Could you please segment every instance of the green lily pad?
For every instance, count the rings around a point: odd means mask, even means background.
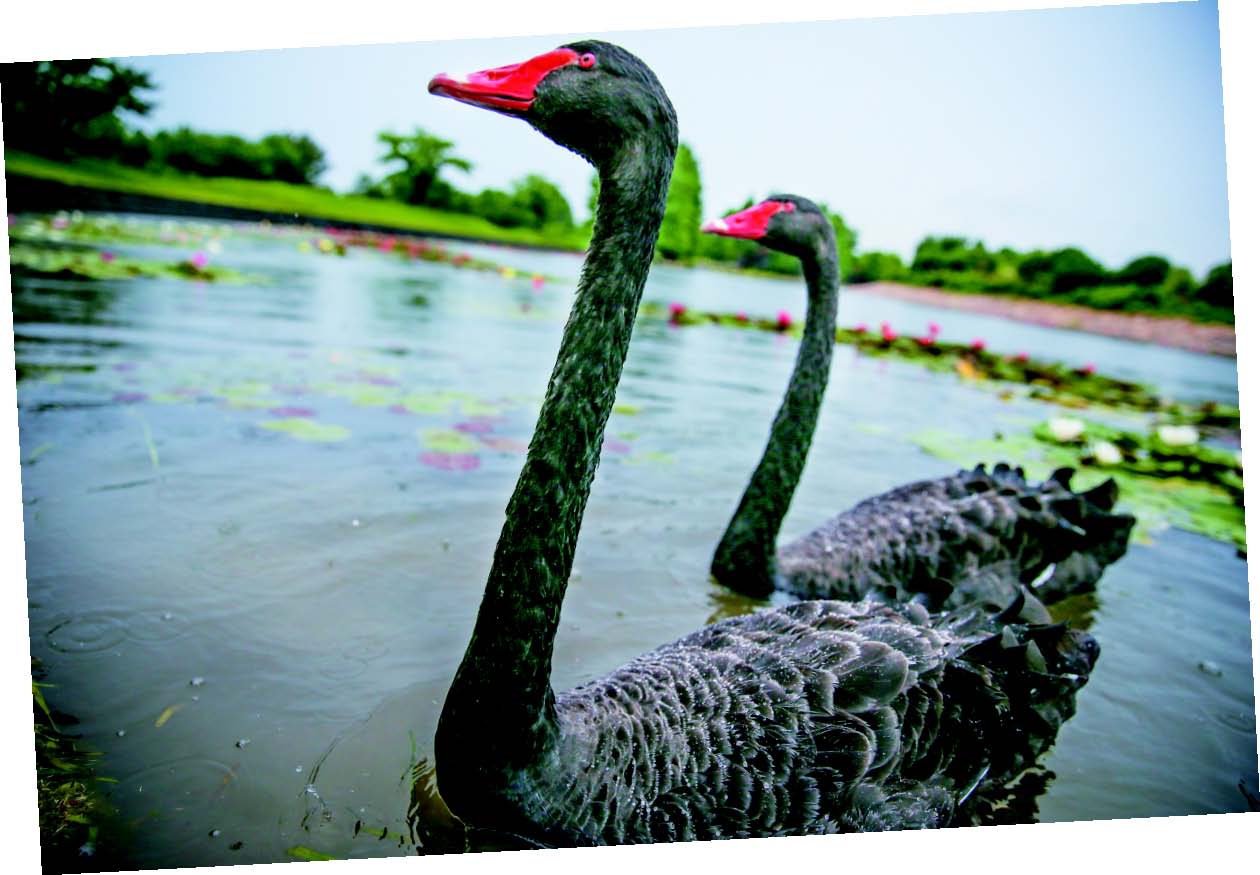
[[[297,417],[293,418],[270,420],[258,424],[262,428],[285,433],[300,440],[319,442],[338,442],[347,439],[350,435],[350,430],[342,426],[318,423],[306,418]]]
[[[421,443],[427,448],[437,452],[454,454],[475,453],[478,448],[478,443],[466,434],[455,430],[431,428],[422,430],[418,433]]]

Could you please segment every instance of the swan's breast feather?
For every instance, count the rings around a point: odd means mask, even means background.
[[[899,767],[908,740],[916,749],[940,716],[939,696],[914,691],[940,677],[944,646],[937,632],[886,606],[815,601],[720,622],[642,656],[611,675],[559,696],[557,706],[563,723],[562,770],[571,775],[554,811],[580,815],[580,829],[607,841],[658,841],[835,831],[843,826],[837,814],[848,810],[863,784]],[[902,739],[908,725],[914,736]]]

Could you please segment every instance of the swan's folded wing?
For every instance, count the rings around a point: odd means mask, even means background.
[[[1006,738],[1012,686],[1027,681],[1005,666],[1008,653],[967,655],[967,642],[982,643],[994,626],[990,615],[940,628],[922,610],[863,603],[807,602],[721,622],[641,657],[610,676],[561,695],[556,702],[570,743],[557,754],[573,765],[548,814],[573,813],[572,829],[602,841],[641,842],[936,826],[950,822],[956,806],[986,773],[993,759],[990,744],[1012,749],[1023,743]],[[1001,768],[1028,757],[1001,753]]]
[[[777,556],[782,588],[804,598],[858,599],[871,597],[894,604],[915,599],[936,610],[976,603],[1001,606],[1018,594],[1019,584],[1037,584],[1039,597],[1048,602],[1094,587],[1106,567],[1125,553],[1134,517],[1112,511],[1117,497],[1114,483],[1109,481],[1087,492],[1073,493],[1068,485],[1072,471],[1063,468],[1042,484],[1029,484],[1020,469],[998,464],[991,473],[981,467],[939,479],[912,483],[866,500],[783,548]]]

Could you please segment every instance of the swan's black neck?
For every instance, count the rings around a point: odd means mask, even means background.
[[[459,795],[477,794],[465,800],[473,810],[487,804],[486,793],[509,797],[520,775],[542,765],[557,740],[555,700],[550,683],[553,646],[580,527],[662,219],[676,145],[676,129],[665,127],[628,143],[599,166],[600,190],[591,244],[524,466],[511,499],[470,643],[448,695],[438,726],[435,754],[442,794],[453,810],[464,810]]]
[[[834,345],[839,283],[839,274],[834,236],[829,226],[816,246],[800,256],[808,290],[807,314],[801,343],[787,393],[772,425],[767,447],[715,552],[710,571],[719,583],[748,595],[763,597],[773,592],[776,569],[776,539],[801,476],[816,427],[828,378]]]

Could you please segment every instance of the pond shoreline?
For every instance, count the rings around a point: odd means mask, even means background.
[[[401,234],[434,239],[487,244],[513,249],[581,255],[579,251],[570,248],[517,241],[494,240],[463,234],[404,228],[397,225],[332,218],[298,213],[211,203],[78,185],[18,174],[6,174],[8,213],[47,213],[59,210],[165,216],[192,219],[256,222],[266,221],[279,225],[305,225],[343,230]]]
[[[1046,301],[976,293],[955,292],[888,282],[875,282],[845,287],[845,293],[891,298],[916,303],[966,311],[1049,327],[1080,331],[1232,358],[1236,357],[1236,339],[1234,329],[1229,326],[1194,322],[1185,318],[1099,310],[1075,305],[1051,303]]]
[[[892,298],[921,304],[984,314],[1043,326],[1080,331],[1232,358],[1236,357],[1236,338],[1232,326],[1197,323],[1185,318],[1099,310],[1076,305],[1058,304],[1035,299],[951,291],[886,282],[846,286],[846,294],[862,294]],[[435,239],[492,244],[507,248],[581,255],[571,249],[520,242],[490,241],[473,236],[432,231],[410,231],[393,226],[184,200],[83,186],[16,174],[6,174],[9,212],[46,212],[57,209],[159,215],[239,221],[268,221],[279,224],[309,224],[348,230],[414,234]]]

